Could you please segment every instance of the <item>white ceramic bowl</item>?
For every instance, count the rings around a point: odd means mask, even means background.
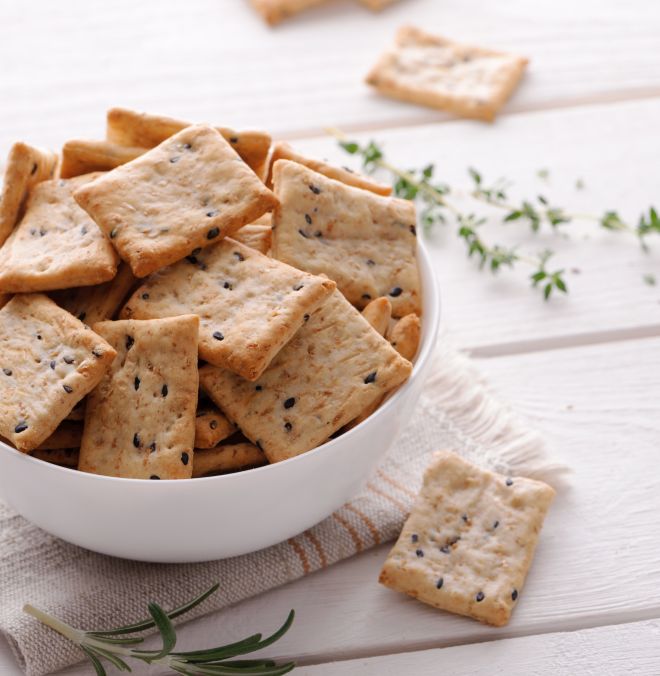
[[[421,344],[411,378],[374,414],[350,431],[312,451],[280,463],[239,473],[199,479],[154,481],[114,478],[79,472],[37,460],[0,442],[0,498],[31,522],[66,541],[100,553],[137,560],[168,563],[205,561],[248,553],[278,543],[303,531],[325,518],[356,494],[410,417],[422,390],[430,365],[439,325],[439,296],[428,254],[420,243],[419,252],[423,292],[423,328]]]

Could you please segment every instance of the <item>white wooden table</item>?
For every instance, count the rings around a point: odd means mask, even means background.
[[[272,30],[263,26],[244,0],[192,0],[25,2],[0,1],[0,156],[18,139],[56,147],[70,137],[102,137],[105,108],[118,105],[239,127],[262,127],[294,142],[301,150],[346,164],[346,159],[322,130],[327,125],[340,126],[362,140],[377,138],[397,164],[415,167],[434,161],[444,178],[458,182],[471,164],[494,178],[504,174],[516,181],[516,195],[548,193],[555,202],[581,212],[616,208],[631,219],[660,196],[660,5],[654,0],[501,0],[404,0],[377,17],[348,0],[335,2]],[[436,611],[380,587],[375,579],[388,547],[380,548],[182,629],[183,642],[199,646],[276,626],[293,606],[299,616],[293,631],[269,653],[298,659],[301,674],[660,674],[660,287],[643,283],[643,274],[660,274],[660,238],[651,253],[644,255],[632,238],[597,231],[597,227],[578,222],[566,229],[572,236],[526,237],[519,226],[509,226],[533,251],[549,246],[558,251],[557,264],[566,268],[571,294],[544,304],[527,286],[525,269],[493,279],[467,261],[452,227],[438,228],[429,239],[443,292],[444,320],[462,346],[470,350],[495,390],[546,436],[553,456],[573,468],[572,488],[557,501],[549,517],[523,597],[508,628],[496,629]],[[515,50],[531,57],[530,74],[494,127],[450,119],[443,114],[378,98],[364,87],[360,78],[399,25],[407,21],[455,38]],[[19,674],[6,645],[0,645],[0,676]],[[550,180],[541,184],[536,172],[548,168]],[[585,181],[585,190],[574,190],[578,177]],[[90,673],[86,666],[66,673]]]

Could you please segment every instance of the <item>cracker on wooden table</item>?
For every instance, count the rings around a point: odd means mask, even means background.
[[[0,250],[0,291],[15,293],[56,290],[103,283],[115,278],[119,258],[111,244],[84,210],[80,208],[73,198],[73,192],[93,180],[96,175],[92,174],[68,180],[60,179],[41,182],[33,188],[27,203],[24,216]]]
[[[33,450],[49,437],[79,402],[97,385],[115,358],[116,352],[106,341],[44,295],[38,294],[15,295],[0,313],[0,434],[10,440],[15,447],[22,451]]]
[[[263,254],[267,254],[271,248],[272,240],[272,229],[270,225],[252,224],[247,224],[240,229],[231,237],[236,241],[256,250]]]
[[[391,318],[392,310],[392,305],[388,298],[384,297],[379,297],[370,302],[362,311],[362,315],[368,322],[381,336],[385,336],[388,329]]]
[[[29,454],[40,460],[64,467],[72,468],[77,468],[79,460],[79,448],[64,448],[62,449],[36,449]]]
[[[403,317],[398,321],[394,323],[392,327],[388,329],[386,337],[395,349],[405,358],[411,361],[416,354],[419,346],[421,335],[421,322],[419,317],[412,313]]]
[[[192,470],[198,388],[197,361],[197,339],[199,320],[196,316],[188,315],[157,320],[102,322],[93,327],[117,349],[118,356],[111,369],[88,398],[80,456],[79,469],[93,473],[127,478],[150,479],[174,479],[191,478]]]
[[[196,250],[213,244],[259,217],[278,202],[274,196],[245,164],[216,130],[207,126],[188,127],[137,159],[113,170],[75,192],[75,199],[90,214],[112,242],[137,277],[143,277],[183,258]]]
[[[520,80],[528,62],[526,58],[503,52],[460,44],[439,36],[431,35],[413,27],[407,26],[398,30],[395,46],[383,54],[365,80],[380,92],[388,96],[410,102],[438,108],[460,116],[492,121],[510,96]]]
[[[191,124],[186,122],[163,116],[139,112],[123,108],[111,108],[107,114],[107,140],[125,146],[153,148]],[[239,131],[225,127],[215,127],[219,132],[231,145],[238,154],[253,170],[260,178],[264,179],[271,142],[270,135],[262,131]]]
[[[322,4],[328,0],[252,0],[253,5],[267,23],[271,25],[275,25],[286,19],[307,9]]]
[[[236,426],[226,418],[226,416],[213,405],[209,404],[198,408],[195,421],[195,449],[209,449],[213,448],[236,432],[237,430]]]
[[[62,158],[60,168],[60,177],[69,178],[89,173],[101,171],[108,171],[129,162],[145,153],[149,149],[134,147],[129,147],[106,141],[75,139],[66,142],[62,149]]]
[[[73,448],[79,448],[81,444],[83,428],[83,425],[79,422],[70,421],[65,419],[47,439],[39,445],[38,450],[53,450]]]
[[[53,293],[51,297],[63,308],[90,326],[98,322],[113,318],[137,282],[128,264],[121,262],[116,275],[110,282],[98,285],[65,290]]]
[[[363,308],[373,299],[385,295],[391,302],[393,316],[399,317],[412,312],[421,313],[420,279],[416,255],[416,217],[414,204],[410,201],[383,197],[335,181],[294,162],[280,160],[274,166],[274,185],[280,204],[273,213],[273,257],[314,274],[324,274],[336,281],[339,289],[357,308]]]
[[[152,276],[131,297],[122,311],[121,317],[140,319],[196,313],[200,318],[199,354],[201,359],[235,372],[250,380],[258,378],[281,348],[290,340],[309,315],[327,299],[335,287],[333,281],[306,273],[270,258],[229,238]]]
[[[272,187],[273,177],[273,166],[277,161],[282,159],[296,162],[328,177],[349,185],[376,193],[385,196],[391,195],[392,191],[391,186],[380,183],[367,176],[358,173],[347,167],[337,167],[326,162],[306,157],[297,152],[288,144],[284,142],[278,142],[274,144],[270,159],[269,175],[266,182],[268,187]]]
[[[270,462],[277,462],[301,454],[323,443],[335,432],[375,401],[407,379],[413,366],[395,352],[388,342],[377,334],[355,308],[350,305],[338,290],[308,319],[292,339],[279,353],[258,380],[250,382],[226,370],[208,365],[199,370],[201,387],[229,418],[237,423],[244,435],[264,451]]]
[[[263,452],[256,446],[250,443],[241,443],[223,445],[212,448],[195,450],[193,466],[193,477],[197,478],[212,474],[232,472],[247,469],[266,464],[267,460]]]
[[[554,490],[544,483],[521,477],[508,478],[472,465],[454,453],[442,452],[436,454],[425,474],[423,486],[410,516],[383,567],[379,581],[386,586],[405,593],[433,606],[498,626],[507,624],[522,588],[531,563],[545,516],[555,494]]]
[[[21,218],[23,207],[31,189],[40,182],[51,178],[55,173],[58,158],[55,153],[30,146],[21,142],[17,142],[11,147],[7,160],[4,175],[2,191],[0,198],[0,246],[3,244]]]

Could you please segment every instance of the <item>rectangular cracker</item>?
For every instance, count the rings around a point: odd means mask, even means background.
[[[87,213],[79,207],[73,198],[73,192],[93,180],[96,175],[92,174],[68,180],[59,179],[41,182],[33,188],[27,203],[24,216],[0,250],[0,291],[15,293],[44,291],[99,284],[113,279],[117,272],[118,256],[110,243]]]
[[[269,252],[272,242],[272,229],[270,225],[248,224],[232,235],[234,240],[256,250],[265,255]]]
[[[0,434],[10,440],[15,447],[22,451],[34,450],[49,437],[83,397],[96,386],[110,366],[116,354],[115,350],[103,339],[44,295],[16,295],[0,312],[0,429]]]
[[[201,251],[181,262],[150,277],[131,297],[120,314],[124,318],[142,319],[196,313],[201,319],[199,343],[200,358],[214,365],[229,369],[249,380],[258,378],[281,348],[290,340],[309,314],[318,308],[336,287],[330,280],[308,274],[268,257],[231,239],[226,239],[215,246]]]
[[[247,443],[221,445],[211,449],[195,450],[193,468],[193,477],[197,478],[213,474],[224,473],[242,470],[266,464],[267,460],[263,452],[253,444]]]
[[[278,462],[305,452],[321,444],[373,402],[405,381],[413,366],[397,354],[391,347],[346,300],[338,290],[319,308],[274,359],[270,366],[256,382],[250,382],[226,370],[208,365],[199,370],[201,387],[229,418],[237,423],[244,435],[264,451],[270,462]]]
[[[33,147],[21,142],[17,142],[11,147],[7,160],[4,175],[2,191],[0,198],[0,247],[3,244],[21,218],[24,205],[32,188],[42,181],[50,179],[54,176],[58,159],[56,154],[50,151]]]
[[[392,305],[388,298],[384,297],[379,297],[370,302],[362,311],[362,315],[379,335],[384,336],[388,330],[392,312]]]
[[[107,114],[107,140],[120,145],[127,146],[153,148],[183,129],[191,125],[190,123],[163,116],[139,112],[123,108],[111,108]],[[227,140],[238,154],[261,179],[265,178],[265,171],[272,138],[266,132],[249,130],[239,131],[225,127],[214,127]]]
[[[138,479],[177,479],[190,478],[192,473],[198,386],[197,363],[197,339],[199,320],[196,316],[189,315],[158,320],[102,322],[93,327],[114,346],[118,355],[110,371],[88,398],[84,432],[80,452],[79,469],[91,473]]]
[[[214,405],[210,404],[199,408],[196,415],[195,424],[195,449],[212,449],[225,439],[229,437],[237,431],[236,426],[231,422]]]
[[[135,160],[119,167],[77,190],[73,196],[92,217],[109,238],[137,277],[143,277],[183,258],[195,250],[217,242],[274,207],[278,201],[245,164],[216,130],[206,125],[186,128]]]
[[[63,449],[37,449],[31,452],[31,456],[40,460],[64,467],[73,469],[77,468],[79,460],[79,448],[65,448]]]
[[[75,422],[64,420],[53,433],[43,442],[39,445],[38,450],[53,450],[75,448],[79,448],[81,444],[83,429],[83,425],[79,422]]]
[[[99,285],[87,287],[80,287],[54,293],[52,297],[60,306],[90,326],[98,322],[113,318],[135,285],[137,281],[127,263],[120,263],[116,276],[109,282]]]
[[[421,335],[421,320],[416,314],[410,314],[403,317],[398,321],[394,323],[392,327],[388,328],[386,337],[392,346],[406,359],[412,361],[416,354],[419,346]]]
[[[288,18],[307,9],[324,3],[327,0],[252,0],[252,4],[266,22],[270,25],[275,25]]]
[[[452,452],[436,453],[425,474],[423,486],[410,516],[383,567],[379,581],[387,587],[410,595],[432,606],[498,626],[506,625],[523,586],[534,552],[545,516],[555,494],[554,490],[542,482],[520,477],[509,478],[474,466]]]
[[[288,144],[284,142],[278,142],[274,144],[269,163],[269,173],[266,183],[268,187],[272,188],[272,174],[274,164],[279,160],[283,159],[296,162],[328,177],[354,187],[370,191],[383,196],[389,196],[392,192],[391,186],[380,183],[368,177],[358,173],[347,167],[336,167],[325,161],[321,161],[306,157],[298,153]]]
[[[66,142],[62,149],[62,158],[60,168],[60,178],[69,178],[94,172],[111,170],[133,160],[146,152],[148,148],[129,147],[106,141],[75,139]]]
[[[521,78],[528,62],[526,58],[511,54],[457,43],[442,37],[428,34],[411,26],[399,28],[394,47],[383,54],[365,80],[384,95],[410,102],[441,109],[459,116],[492,121],[511,95]]]
[[[357,308],[363,308],[373,299],[385,295],[391,302],[393,316],[400,317],[411,312],[421,313],[420,279],[416,255],[416,217],[414,204],[410,201],[383,197],[335,181],[294,162],[280,160],[274,166],[274,187],[280,203],[273,214],[273,257],[314,274],[325,274],[336,282],[339,289]]]

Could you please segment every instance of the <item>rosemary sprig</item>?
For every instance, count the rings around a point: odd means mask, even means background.
[[[262,634],[255,634],[237,642],[206,650],[183,652],[173,652],[177,638],[171,620],[192,610],[215,592],[219,588],[218,583],[186,604],[167,612],[155,603],[148,603],[149,618],[135,623],[107,630],[87,631],[75,628],[55,617],[30,605],[24,606],[24,611],[78,645],[89,659],[98,676],[107,676],[103,660],[107,661],[120,671],[132,671],[125,659],[135,659],[146,663],[167,667],[173,671],[188,676],[229,676],[239,674],[250,674],[266,676],[278,676],[290,672],[296,665],[291,662],[279,665],[269,659],[236,660],[232,658],[248,654],[269,646],[281,638],[293,624],[294,614],[293,609],[283,625],[271,636],[262,639]],[[156,650],[139,650],[133,647],[143,642],[143,636],[126,636],[155,628],[159,631],[162,643],[161,648]]]
[[[382,169],[390,173],[393,179],[393,192],[398,197],[419,202],[421,208],[420,219],[426,230],[437,224],[447,224],[448,215],[453,216],[458,226],[457,235],[465,244],[468,257],[476,257],[480,268],[496,273],[503,268],[511,268],[520,263],[531,267],[532,271],[529,277],[532,287],[540,289],[546,301],[554,292],[569,293],[563,269],[548,270],[548,263],[554,253],[547,249],[536,254],[522,253],[515,247],[488,244],[477,231],[487,220],[460,209],[451,197],[461,197],[460,192],[434,178],[435,168],[432,163],[419,170],[402,170],[387,160],[381,147],[372,141],[363,146],[347,137],[339,130],[329,129],[345,151],[362,159],[363,168],[369,173]],[[466,196],[503,211],[502,224],[517,222],[527,224],[533,233],[537,233],[546,225],[555,230],[576,220],[593,220],[606,230],[626,232],[636,235],[643,249],[647,251],[647,236],[655,234],[660,235],[660,217],[654,207],[643,213],[635,226],[624,221],[617,211],[607,210],[600,215],[568,213],[565,209],[552,205],[544,194],[516,203],[510,202],[508,192],[510,184],[502,178],[488,185],[476,169],[468,168],[471,186]],[[549,177],[549,171],[544,169],[536,173],[545,182]],[[576,183],[576,189],[583,189],[584,183],[580,178]]]

